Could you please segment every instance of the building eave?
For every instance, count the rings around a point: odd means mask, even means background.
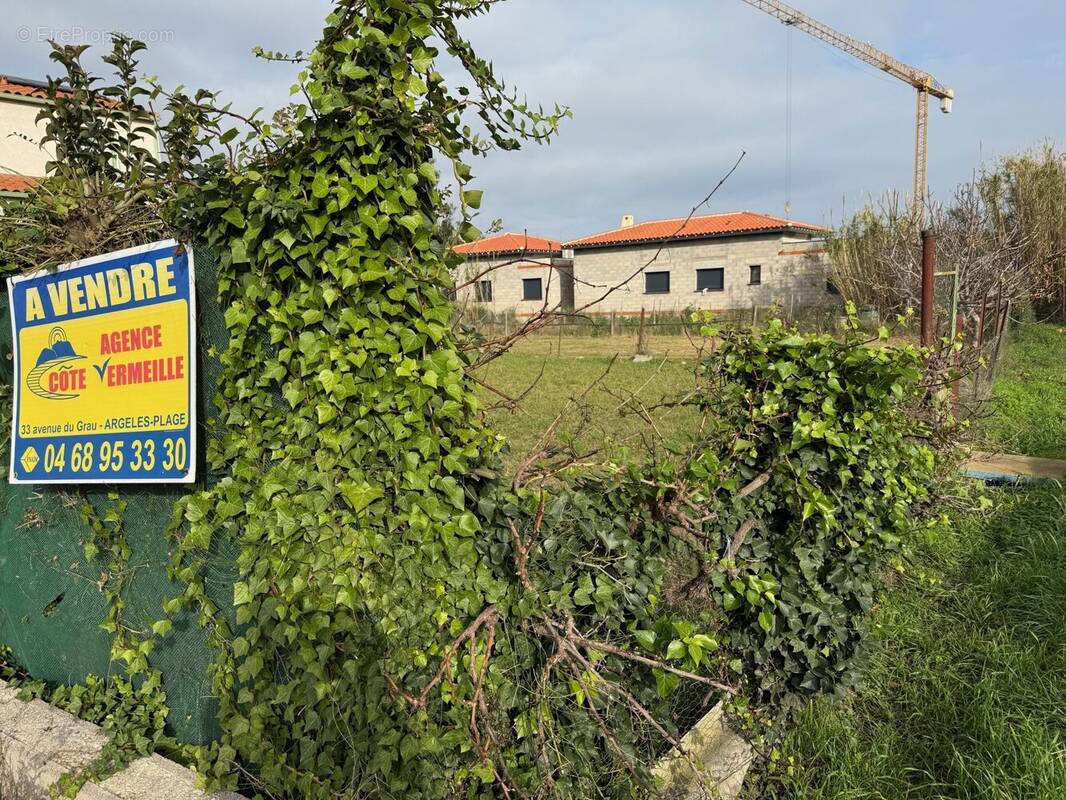
[[[672,236],[661,238],[645,238],[593,243],[566,242],[563,248],[578,251],[583,250],[646,247],[665,245],[682,242],[693,242],[718,239],[748,237],[803,232],[813,236],[824,235],[826,231],[817,231],[812,229],[792,226],[781,226],[777,227],[735,231]]]
[[[457,251],[457,255],[462,256],[465,261],[488,258],[490,259],[514,257],[518,258],[525,257],[561,257],[561,251],[527,250],[511,250],[507,251],[491,251],[472,253],[462,253]]]

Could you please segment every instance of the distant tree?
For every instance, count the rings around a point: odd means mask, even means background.
[[[1039,148],[1003,159],[994,168],[983,173],[979,182],[982,197],[992,211],[992,219],[998,230],[1024,249],[1026,260],[1034,265],[1032,295],[1038,314],[1066,320],[1066,154],[1049,143]]]

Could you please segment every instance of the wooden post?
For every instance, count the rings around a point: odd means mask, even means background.
[[[991,367],[989,371],[989,385],[990,391],[994,384],[995,378],[998,368],[1002,342],[1006,334],[1011,305],[1011,300],[1007,299],[1002,311],[1001,317],[997,322],[997,330]]]
[[[978,395],[981,365],[981,358],[983,354],[984,337],[986,322],[986,317],[988,298],[987,293],[982,299],[979,312],[978,319],[975,345],[976,357],[977,355],[972,381],[973,390],[971,394],[975,400]]]
[[[638,332],[637,355],[644,356],[650,355],[647,343],[645,321],[645,308],[642,306]]]
[[[934,289],[936,254],[936,239],[930,230],[923,230],[921,234],[922,242],[921,307],[920,311],[921,329],[921,346],[926,347],[931,347],[935,339],[935,298]]]
[[[952,391],[954,415],[958,416],[960,400],[960,387],[961,377],[957,377],[953,382]],[[962,314],[956,313],[955,320],[955,340],[953,344],[957,344],[961,347],[961,340],[964,330],[964,323]],[[961,369],[961,361],[962,353],[960,349],[955,352],[954,362],[956,370]]]

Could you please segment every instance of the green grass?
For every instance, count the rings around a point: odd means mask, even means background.
[[[622,459],[627,451],[636,457],[659,435],[667,441],[679,441],[693,419],[693,412],[682,409],[662,410],[649,414],[655,424],[651,427],[639,411],[679,396],[693,387],[697,352],[685,337],[660,337],[651,340],[652,362],[634,363],[635,342],[628,337],[555,337],[548,334],[519,343],[518,347],[480,370],[477,378],[514,398],[529,390],[516,411],[499,408],[490,413],[490,421],[496,431],[506,436],[510,447],[505,459],[513,464],[532,451],[545,430],[572,397],[575,401],[558,429],[565,435],[574,435],[576,444],[585,450],[599,449],[598,457]],[[502,399],[488,390],[481,390],[482,400],[489,405]]]
[[[986,425],[988,436],[1006,451],[1041,457],[1066,459],[1066,328],[1049,325],[1028,325],[1019,330],[1011,340],[997,378],[992,400],[993,415]]]
[[[863,689],[842,699],[824,698],[814,702],[792,731],[784,749],[796,759],[797,774],[764,785],[766,796],[804,800],[945,800],[959,798],[998,800],[1066,798],[1066,490],[1051,486],[992,490],[995,512],[987,519],[968,517],[957,522],[952,533],[921,545],[911,570],[903,576],[875,616],[875,643]],[[994,416],[983,424],[983,433],[996,446],[1032,455],[1066,458],[1066,336],[1052,326],[1031,326],[1014,336],[995,389]]]

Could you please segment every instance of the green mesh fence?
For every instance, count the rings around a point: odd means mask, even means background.
[[[82,544],[91,533],[80,517],[78,508],[86,497],[102,513],[108,504],[106,487],[11,485],[6,481],[10,425],[1,432],[4,478],[0,485],[0,643],[11,646],[16,661],[38,679],[62,683],[79,683],[89,674],[105,675],[122,667],[109,663],[110,637],[98,626],[108,612],[100,583],[107,578],[107,556],[87,563]],[[125,485],[120,494],[129,503],[123,518],[123,530],[132,549],[124,618],[131,627],[142,629],[147,619],[161,619],[163,601],[180,590],[166,576],[171,551],[165,531],[171,519],[174,502],[190,489],[186,487]],[[149,661],[163,673],[173,733],[184,742],[198,744],[217,738],[217,702],[212,695],[209,666],[214,658],[205,633],[199,627],[193,614],[175,618],[171,635],[157,642]],[[213,400],[219,364],[208,350],[220,351],[226,344],[226,331],[217,299],[216,261],[207,247],[194,247],[198,322],[198,472],[210,485],[215,479],[204,465],[204,447],[216,411]],[[237,547],[217,540],[205,571],[208,594],[223,609],[231,609]],[[7,293],[0,296],[0,382],[11,385],[13,364]]]

